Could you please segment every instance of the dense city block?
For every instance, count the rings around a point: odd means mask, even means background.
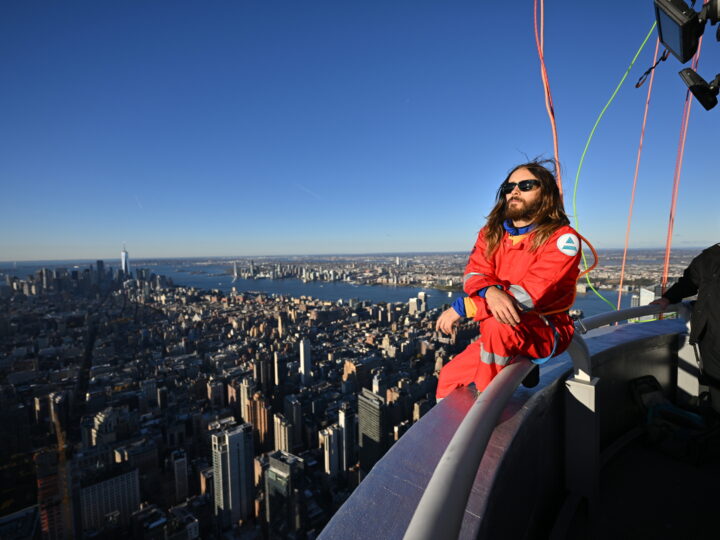
[[[471,338],[469,327],[450,338],[437,336],[423,294],[404,304],[373,304],[351,300],[335,302],[244,293],[230,294],[171,286],[165,278],[139,268],[133,274],[108,270],[101,261],[81,271],[44,270],[25,280],[9,279],[1,301],[0,330],[2,445],[4,513],[23,510],[36,503],[43,538],[214,538],[312,538],[388,448],[433,405],[437,373],[445,361]]]

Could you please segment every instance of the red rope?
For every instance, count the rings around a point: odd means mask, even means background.
[[[537,16],[538,6],[538,0],[534,0],[534,31],[536,44],[541,66],[541,74],[544,90],[545,103],[552,129],[554,154],[556,167],[557,184],[561,196],[563,195],[562,182],[560,168],[558,137],[554,109],[544,56],[544,0],[540,0],[540,7],[541,11],[540,20],[540,27],[538,30],[538,20]]]
[[[680,177],[689,122],[689,118],[692,101],[692,94],[687,90],[683,114],[683,119],[681,125],[680,139],[674,174],[673,188],[667,235],[662,278],[661,284],[662,294],[665,293],[668,279],[669,263],[676,208],[677,200],[679,191]],[[692,65],[692,69],[696,71],[699,60],[702,43],[702,36],[698,44],[698,49],[693,59]]]
[[[544,54],[544,0],[540,0],[540,46]],[[535,24],[537,25],[537,21]]]
[[[655,70],[652,70],[650,77],[644,112],[638,150],[631,194],[631,198],[627,222],[624,247],[618,291],[617,310],[621,309],[622,290],[628,250],[631,225],[638,176],[647,118],[654,78]],[[656,42],[656,46],[652,63],[654,65],[656,62],[659,50],[660,42],[659,37]]]

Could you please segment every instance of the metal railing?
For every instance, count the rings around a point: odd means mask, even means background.
[[[684,303],[681,302],[676,304],[672,304],[663,310],[659,305],[648,305],[607,312],[601,314],[577,321],[576,326],[576,330],[583,334],[593,329],[629,319],[652,315],[658,315],[661,313],[678,313],[685,321],[689,320],[691,308]]]
[[[691,310],[688,304],[678,303],[670,305],[664,310],[658,305],[649,305],[608,312],[576,321],[575,326],[576,332],[567,351],[571,358],[575,369],[575,377],[580,380],[590,381],[592,377],[592,369],[589,351],[586,344],[581,336],[594,329],[626,320],[663,313],[676,313],[687,322],[690,318]]]
[[[466,507],[479,466],[500,415],[517,388],[535,366],[527,357],[517,357],[514,362],[500,372],[479,396],[461,423],[442,456],[422,496],[404,536],[404,540],[434,540],[442,538],[456,539],[459,535]],[[593,329],[629,319],[645,316],[676,312],[687,321],[691,311],[687,304],[672,304],[663,310],[659,305],[650,305],[610,312],[587,318],[576,323],[576,333],[567,351],[572,359],[577,383],[594,387],[591,360],[588,348],[581,335]]]
[[[499,417],[511,397],[524,378],[530,373],[534,366],[527,357],[517,357],[514,362],[500,372],[480,395],[470,409],[455,433],[439,462],[415,511],[404,537],[407,540],[433,540],[458,537],[468,500],[481,460]]]

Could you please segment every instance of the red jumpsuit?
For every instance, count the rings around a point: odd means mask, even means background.
[[[553,233],[535,252],[530,251],[534,232],[515,236],[506,232],[492,258],[488,260],[485,254],[484,228],[479,234],[465,270],[464,291],[469,295],[464,302],[467,316],[479,321],[480,337],[441,369],[436,396],[441,399],[458,387],[474,383],[479,391],[484,390],[497,373],[509,364],[515,356],[520,354],[537,359],[552,355],[556,332],[538,314],[545,315],[557,331],[557,342],[554,355],[563,353],[572,339],[574,326],[567,312],[573,303],[579,271],[580,243],[577,233],[569,226],[563,226]],[[499,286],[518,301],[523,310],[520,314],[521,322],[514,327],[497,321],[487,307],[486,300],[477,293],[488,286]]]

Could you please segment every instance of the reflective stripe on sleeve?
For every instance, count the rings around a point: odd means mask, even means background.
[[[509,287],[509,291],[512,292],[513,296],[524,309],[529,310],[534,308],[534,303],[531,297],[524,288],[518,285],[513,284]]]
[[[467,280],[474,276],[486,277],[486,274],[477,272],[471,272],[469,273],[464,275],[463,279],[463,283],[464,285],[467,281]]]

